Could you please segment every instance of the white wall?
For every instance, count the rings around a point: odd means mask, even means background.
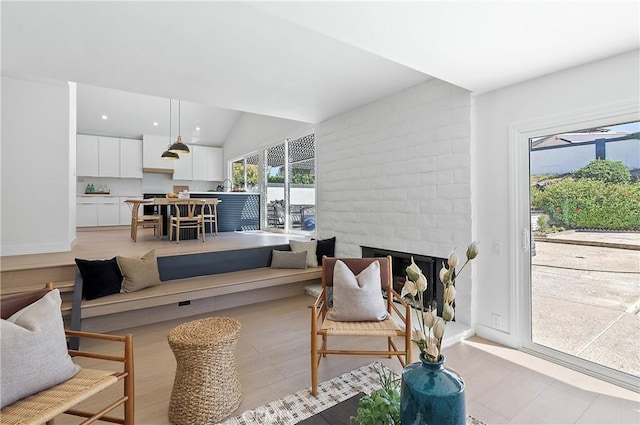
[[[640,140],[636,139],[632,140],[625,140],[617,142],[606,143],[606,159],[614,161],[620,161],[630,169],[632,170],[636,169],[640,169]]]
[[[361,245],[446,258],[455,246],[461,256],[472,238],[471,205],[471,96],[468,90],[434,79],[409,89],[332,118],[319,124],[316,153],[317,157],[317,215],[318,235],[322,238],[336,236],[336,256],[361,257]],[[471,324],[471,278],[467,271],[457,279],[457,319],[463,323]]]
[[[65,82],[54,83],[30,81],[2,76],[1,202],[2,217],[1,230],[1,255],[12,255],[48,252],[69,251],[75,233],[75,227],[69,227],[75,216],[70,207],[75,204],[75,179],[72,174],[75,169],[75,156],[71,151],[70,144],[75,142],[75,128],[69,128],[73,120],[70,116],[70,86]]]
[[[588,110],[627,101],[631,104],[639,105],[639,51],[629,53],[561,72],[481,95],[476,97],[476,145],[477,149],[473,179],[477,189],[474,193],[474,224],[481,247],[481,257],[476,261],[475,278],[477,293],[473,301],[477,308],[477,334],[508,345],[518,345],[521,337],[517,327],[519,305],[516,298],[516,290],[522,283],[512,277],[521,273],[510,260],[510,253],[515,252],[528,256],[519,249],[519,223],[510,224],[511,216],[518,194],[510,192],[510,177],[509,167],[514,138],[512,129],[532,119],[570,125]],[[499,314],[502,318],[500,327],[491,327],[491,313]],[[584,128],[579,123],[572,128]]]
[[[589,145],[583,145],[569,146],[561,148],[538,150],[531,152],[531,174],[533,175],[570,173],[588,164],[596,158],[595,144]]]
[[[273,117],[249,113],[243,113],[230,133],[223,146],[223,165],[225,172],[225,177],[228,177],[227,172],[227,162],[232,159],[260,150],[280,142],[286,138],[290,138],[296,136],[297,134],[313,128],[313,124],[304,122]]]

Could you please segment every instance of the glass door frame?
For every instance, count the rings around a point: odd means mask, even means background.
[[[624,101],[619,103],[540,118],[528,121],[514,122],[509,127],[509,173],[511,246],[515,248],[509,252],[511,289],[511,329],[515,330],[514,334],[517,347],[521,350],[561,365],[635,391],[639,390],[638,378],[626,373],[609,368],[532,342],[531,281],[531,229],[530,206],[530,185],[529,140],[535,137],[561,133],[579,129],[613,125],[619,123],[637,121],[640,114],[640,108],[636,101]]]

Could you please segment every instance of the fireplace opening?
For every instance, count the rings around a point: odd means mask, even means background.
[[[442,282],[439,278],[439,271],[442,267],[443,263],[446,263],[446,259],[442,258],[396,251],[379,248],[361,246],[362,258],[370,258],[392,256],[393,289],[400,295],[406,279],[405,270],[411,263],[412,256],[415,263],[420,268],[427,279],[428,286],[424,293],[424,297],[423,301],[425,306],[433,300],[437,301],[438,311],[438,315],[442,315],[443,295],[443,287]]]

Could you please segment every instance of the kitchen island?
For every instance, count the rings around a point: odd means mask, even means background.
[[[253,230],[260,230],[260,194],[256,192],[188,192],[191,198],[199,198],[203,199],[210,198],[217,198],[220,202],[217,207],[218,225],[218,231],[223,232]]]

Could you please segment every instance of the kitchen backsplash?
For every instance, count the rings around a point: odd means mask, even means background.
[[[189,190],[194,191],[204,191],[215,190],[217,186],[222,184],[222,182],[196,181],[191,181],[173,180],[169,174],[144,173],[143,179],[110,178],[102,177],[77,177],[77,189],[76,193],[80,195],[84,194],[88,184],[92,184],[96,192],[99,186],[103,188],[106,186],[110,191],[110,195],[119,196],[126,196],[141,195],[144,193],[164,193],[171,192],[174,186],[180,185],[185,186],[189,186]]]

